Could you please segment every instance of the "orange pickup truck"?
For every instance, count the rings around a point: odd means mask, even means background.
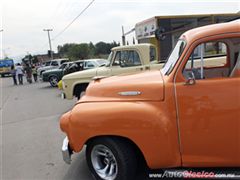
[[[89,168],[96,179],[111,180],[116,179],[120,180],[133,179],[141,158],[150,169],[177,167],[240,167],[240,20],[230,22],[206,26],[187,31],[181,36],[163,68],[159,70],[129,75],[123,75],[93,80],[88,88],[85,95],[76,104],[73,109],[62,116],[60,122],[61,129],[67,136],[63,142],[62,151],[65,162],[71,163],[71,153],[80,151],[86,144],[86,157]]]

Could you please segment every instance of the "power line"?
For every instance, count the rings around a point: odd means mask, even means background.
[[[78,14],[66,27],[55,36],[52,40],[54,40],[65,32],[78,18],[92,5],[95,0],[93,0]]]

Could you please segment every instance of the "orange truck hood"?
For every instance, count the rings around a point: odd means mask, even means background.
[[[164,101],[164,84],[162,76],[159,70],[155,71],[146,72],[138,74],[126,75],[120,75],[101,79],[92,81],[88,87],[85,95],[80,99],[79,103],[84,102],[110,101]]]

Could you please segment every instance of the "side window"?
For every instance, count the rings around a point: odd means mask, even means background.
[[[58,62],[56,61],[52,61],[51,65],[54,66],[58,66]]]
[[[79,70],[83,70],[84,68],[84,62],[78,62],[76,63],[77,67],[78,72]]]
[[[86,63],[86,68],[94,68],[96,66],[92,63],[94,62],[88,61]]]
[[[142,64],[141,63],[139,55],[136,51],[132,51],[133,53],[134,64],[133,62],[134,66],[138,66]]]
[[[120,66],[121,54],[121,53],[122,52],[118,51],[115,56],[114,60],[112,64],[112,66]]]
[[[115,66],[127,67],[137,66],[141,65],[140,57],[139,56],[137,52],[132,50],[128,50],[124,51],[118,52],[117,53],[115,57],[114,61],[112,65]]]
[[[215,42],[209,42],[203,43],[197,46],[192,53],[187,62],[183,71],[183,74],[186,79],[191,78],[194,76],[195,79],[205,79],[212,78],[227,77],[229,74],[229,66],[227,66],[229,57],[227,57],[228,53],[227,54],[227,49],[228,49],[226,44],[222,42],[217,42],[213,41]]]

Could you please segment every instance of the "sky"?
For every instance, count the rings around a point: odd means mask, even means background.
[[[89,43],[90,41],[94,43],[101,41],[110,42],[114,41],[121,42],[121,36],[122,32],[121,27],[124,26],[125,31],[132,29],[137,23],[154,16],[163,15],[203,14],[222,13],[235,13],[240,11],[240,0],[200,0],[184,0],[180,1],[172,0],[95,0],[91,6],[63,33],[57,37],[55,36],[64,29],[92,0],[0,0],[0,30],[3,29],[0,33],[1,52],[0,57],[6,56],[17,58],[21,57],[29,53],[33,54],[46,53],[49,48],[47,33],[42,30],[48,28],[53,29],[51,35],[53,50],[57,52],[57,46],[67,43]],[[126,38],[131,43],[134,33]]]

